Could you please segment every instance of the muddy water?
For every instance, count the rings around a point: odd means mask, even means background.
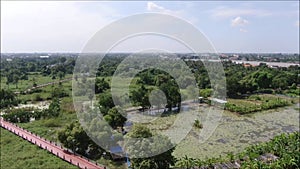
[[[251,115],[243,116],[239,116],[230,112],[224,112],[222,119],[211,137],[209,137],[207,141],[203,143],[199,143],[199,133],[201,130],[197,129],[193,129],[189,134],[182,142],[178,144],[173,154],[177,157],[182,157],[186,155],[190,157],[197,158],[205,159],[207,157],[218,157],[221,155],[225,155],[230,152],[236,153],[241,152],[244,148],[249,146],[249,145],[266,141],[281,133],[293,132],[294,131],[299,131],[299,110],[295,109],[300,105],[294,105],[294,106],[267,111],[263,112],[259,112]]]

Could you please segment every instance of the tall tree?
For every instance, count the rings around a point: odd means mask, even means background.
[[[50,104],[48,110],[44,113],[48,114],[45,116],[51,117],[55,117],[59,116],[61,108],[60,110],[60,104],[58,98],[53,98],[52,102]]]
[[[149,90],[143,85],[142,85],[136,90],[132,91],[131,96],[131,98],[135,105],[140,106],[141,106],[144,111],[145,108],[149,108],[151,106],[149,100]]]
[[[61,143],[66,147],[70,149],[83,155],[85,155],[86,150],[87,150],[89,145],[91,142],[90,138],[88,137],[86,133],[80,125],[80,123],[78,122],[73,122],[67,126],[62,130],[58,132],[58,138]]]

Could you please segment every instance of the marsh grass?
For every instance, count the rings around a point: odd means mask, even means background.
[[[4,129],[1,128],[1,145],[1,169],[18,169],[25,168],[29,169],[33,168],[40,169],[74,169],[78,168],[74,166],[53,155],[37,146],[30,143]]]

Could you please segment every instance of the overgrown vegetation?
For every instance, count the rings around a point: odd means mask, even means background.
[[[262,168],[283,169],[281,168],[290,169],[295,169],[300,167],[300,133],[298,132],[287,134],[282,134],[273,138],[271,141],[251,146],[247,148],[241,153],[235,155],[231,153],[226,156],[228,157],[213,158],[204,160],[196,159],[185,157],[177,160],[176,164],[176,168],[202,168],[209,169],[221,164],[228,165],[236,163],[242,168]],[[262,158],[265,156],[274,157],[272,158]]]
[[[1,97],[0,104],[0,109],[7,108],[7,107],[16,106],[18,103],[18,101],[15,94],[11,91],[9,90],[1,89],[0,92],[0,99]]]
[[[0,128],[1,135],[0,139],[1,151],[0,149],[1,154],[0,159],[1,157],[1,169],[5,169],[38,168],[49,168],[53,169],[55,168],[76,169],[77,167],[70,164],[64,161],[50,153],[44,150],[39,148],[39,147],[28,142],[4,129]]]
[[[6,110],[4,115],[1,116],[5,119],[4,120],[15,123],[25,123],[29,122],[32,117],[34,120],[38,120],[42,118],[50,118],[59,116],[60,112],[60,105],[59,100],[55,98],[56,99],[53,99],[48,109],[40,110],[34,110],[31,108],[12,109]]]
[[[42,84],[64,79],[71,76],[75,63],[75,57],[62,57],[58,56],[47,59],[35,58],[15,58],[8,65],[7,61],[1,62],[1,95],[0,109],[16,106],[18,103],[37,102],[45,100],[53,100],[48,110],[20,109],[8,109],[3,111],[7,113],[2,117],[6,120],[13,122],[41,136],[53,141],[59,141],[68,148],[76,152],[99,161],[105,164],[110,164],[110,168],[124,166],[110,161],[110,153],[101,148],[90,139],[77,121],[71,98],[71,82],[53,84],[40,88],[32,88]],[[227,95],[231,98],[225,106],[227,110],[244,114],[290,105],[292,100],[270,95],[260,95],[264,93],[289,95],[295,97],[299,97],[299,67],[295,66],[274,69],[263,65],[255,67],[246,67],[225,61],[224,65],[227,85]],[[206,99],[212,96],[213,91],[207,70],[201,61],[185,61],[195,75],[184,77],[180,76],[181,69],[180,65],[168,65],[172,68],[175,67],[178,73],[174,78],[161,70],[147,69],[137,74],[130,85],[128,97],[120,98],[120,101],[128,102],[132,101],[133,105],[142,107],[142,110],[148,109],[152,106],[169,110],[169,112],[175,108],[180,109],[180,103],[185,96],[181,96],[181,90],[175,80],[176,78],[182,84],[183,94],[193,96],[188,99],[195,99],[194,94],[198,94]],[[75,76],[75,84],[79,86],[80,90],[76,91],[75,95],[80,96],[90,92],[89,98],[93,98],[94,91],[99,102],[94,105],[100,108],[103,118],[96,118],[95,112],[88,110],[82,114],[82,118],[90,123],[85,126],[92,136],[96,136],[100,141],[108,142],[107,149],[111,146],[116,146],[118,141],[122,141],[123,127],[126,120],[126,113],[121,112],[115,106],[110,89],[110,80],[115,71],[127,54],[122,54],[105,57],[96,73],[98,77],[93,81],[85,71],[80,73],[87,75],[79,80]],[[219,158],[204,160],[197,160],[186,157],[178,161],[176,165],[182,168],[190,168],[194,166],[202,166],[211,167],[217,163],[238,161],[244,168],[299,168],[299,144],[299,133],[295,133],[289,136],[285,135],[276,137],[271,142],[253,146],[238,155],[229,154],[227,158]],[[140,138],[153,136],[157,139],[164,140],[158,145],[145,142],[139,143],[128,143],[132,145],[138,144],[141,148],[140,153],[150,153],[143,150],[159,151],[159,147],[170,146],[171,142],[165,137],[155,135],[154,130],[165,130],[173,124],[176,114],[170,114],[168,121],[163,117],[143,126],[134,127],[128,136]],[[170,168],[174,163],[172,149],[164,153],[150,158],[138,159],[132,158],[132,167],[137,168],[149,169],[158,168]],[[280,158],[274,162],[269,164],[254,160],[265,153],[272,153]],[[18,164],[16,168],[22,166],[35,168],[43,165],[30,161]],[[194,77],[200,90],[195,92],[190,85]],[[203,128],[202,124],[197,118],[194,122],[194,128]],[[11,141],[1,141],[1,152],[4,144],[9,146]],[[161,91],[166,95],[155,95],[154,91]],[[149,100],[149,96],[154,96],[154,101]],[[105,121],[114,129],[110,130]],[[8,166],[8,162],[3,162],[4,166]],[[158,96],[166,96],[165,100]],[[124,73],[128,72],[125,65]],[[27,161],[27,156],[21,161]],[[215,75],[215,79],[222,78]],[[36,120],[30,122],[31,117]],[[33,89],[25,92],[28,88]],[[217,87],[222,88],[223,84]],[[58,165],[61,163],[52,162]],[[8,159],[6,153],[4,157]],[[122,88],[122,84],[118,84]]]
[[[289,105],[294,102],[292,101],[278,97],[270,97],[263,95],[252,95],[246,100],[238,100],[230,99],[225,105],[225,109],[230,111],[239,113],[240,114],[246,114],[264,110],[272,109]]]

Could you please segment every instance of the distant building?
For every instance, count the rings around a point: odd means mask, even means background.
[[[47,55],[44,55],[40,56],[40,58],[49,58],[49,56]]]
[[[271,65],[268,67],[276,69],[280,67],[277,65]]]
[[[246,67],[255,67],[257,65],[253,65],[249,63],[244,63],[243,66]]]

